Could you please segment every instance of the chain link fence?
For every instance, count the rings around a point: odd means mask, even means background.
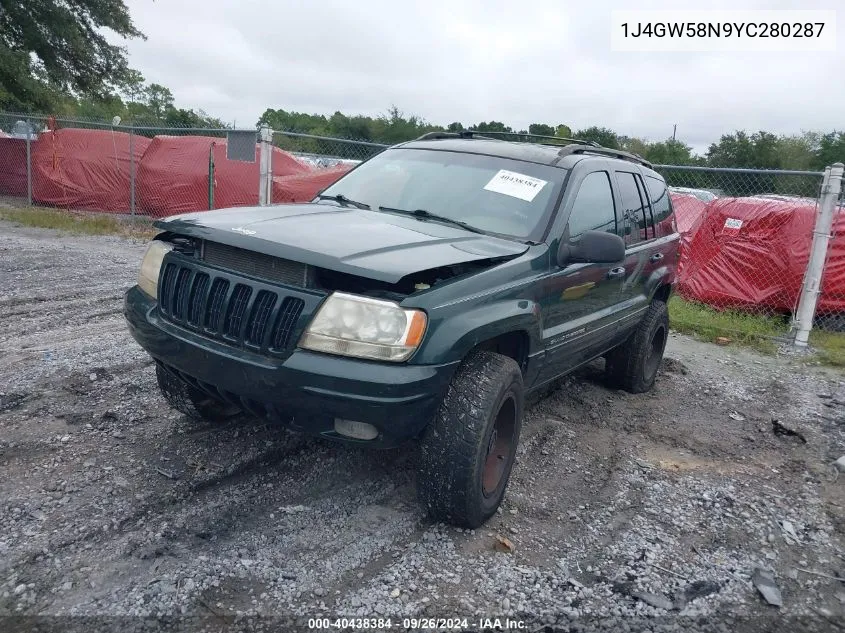
[[[280,130],[270,132],[269,165],[263,165],[259,144],[253,160],[233,160],[227,152],[231,134],[257,135],[255,129],[163,127],[156,121],[106,121],[0,113],[0,196],[8,203],[76,210],[89,210],[155,218],[177,213],[227,207],[308,200],[355,165],[385,150],[387,144]],[[683,248],[677,293],[692,306],[719,310],[721,329],[729,335],[733,327],[758,329],[761,336],[780,337],[795,327],[793,319],[807,282],[806,276],[825,173],[819,172],[656,165],[669,185]],[[838,330],[845,330],[845,214],[840,202],[834,210],[824,269],[817,290],[816,324]],[[267,194],[260,198],[261,173],[268,173],[273,182],[265,182]]]
[[[330,167],[340,164],[353,165],[368,159],[384,150],[388,145],[373,142],[321,136],[290,131],[273,131],[273,145],[317,166]]]
[[[679,295],[690,304],[679,310],[679,318],[700,321],[703,317],[701,310],[718,309],[717,327],[726,338],[754,336],[764,338],[786,337],[796,326],[791,316],[795,314],[801,298],[824,172],[659,165],[655,169],[664,176],[672,193],[677,225],[682,237],[681,259],[677,289]],[[834,276],[823,286],[819,313],[836,305]]]

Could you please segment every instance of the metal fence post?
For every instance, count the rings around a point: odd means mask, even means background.
[[[259,173],[259,205],[264,207],[272,203],[272,150],[273,130],[267,125],[263,123],[259,129],[260,158]]]
[[[135,213],[135,166],[134,143],[134,126],[131,126],[129,132],[129,142],[130,164],[130,214],[134,219]]]
[[[31,149],[31,141],[32,131],[30,119],[26,118],[26,146],[27,168],[27,196],[28,206],[32,206],[33,201],[32,194],[32,172]]]
[[[842,163],[836,163],[825,170],[825,177],[822,184],[818,213],[816,217],[811,250],[804,278],[803,287],[795,317],[796,331],[794,343],[796,347],[806,347],[814,319],[829,243],[834,211],[840,195],[845,167]]]

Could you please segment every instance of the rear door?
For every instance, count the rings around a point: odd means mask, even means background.
[[[640,171],[634,166],[630,168],[613,170],[618,190],[623,226],[623,233],[626,244],[625,274],[621,292],[622,310],[624,318],[620,329],[629,329],[638,323],[643,311],[649,306],[651,288],[649,282],[655,270],[663,266],[664,253],[655,245],[657,236],[650,196]]]
[[[557,248],[562,240],[577,240],[579,235],[588,229],[618,233],[618,222],[610,168],[573,175],[568,190],[572,192],[564,199],[559,217],[569,219],[555,224],[559,237],[551,242],[552,258],[550,274],[544,279],[541,289],[541,300],[546,361],[538,378],[538,383],[549,381],[606,350],[616,333],[620,294],[624,273],[621,262],[610,264],[575,263],[560,267],[556,261]]]

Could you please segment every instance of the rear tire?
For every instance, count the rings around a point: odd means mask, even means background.
[[[242,410],[221,400],[216,399],[188,384],[157,361],[156,366],[156,377],[159,388],[163,396],[170,406],[194,421],[218,423],[242,413]]]
[[[463,527],[477,528],[494,514],[502,501],[515,458],[522,421],[524,402],[522,372],[513,359],[488,351],[479,351],[471,354],[457,370],[434,419],[422,437],[417,487],[420,498],[434,519]]]
[[[649,391],[653,386],[660,366],[668,337],[669,325],[668,310],[665,302],[656,300],[650,305],[638,327],[626,342],[610,351],[606,356],[606,378],[612,386],[621,388],[632,393],[641,393]]]

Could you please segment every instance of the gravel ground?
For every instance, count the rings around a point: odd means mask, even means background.
[[[766,357],[672,335],[655,391],[637,397],[604,387],[599,362],[562,381],[529,409],[517,462],[501,512],[480,530],[465,531],[429,522],[414,498],[414,447],[371,453],[308,438],[247,417],[219,426],[196,425],[169,409],[157,393],[152,363],[128,335],[122,316],[122,293],[133,283],[144,245],[117,238],[65,236],[0,222],[0,629],[27,628],[31,616],[51,616],[66,629],[73,616],[97,616],[106,627],[144,621],[179,622],[188,629],[224,629],[238,622],[279,627],[279,617],[391,617],[394,628],[406,617],[466,618],[466,631],[481,628],[483,617],[522,621],[525,630],[842,630],[845,622],[845,562],[845,475],[837,480],[832,462],[845,453],[845,376],[795,359]],[[750,580],[757,567],[771,571],[782,596],[782,607],[768,606]],[[805,438],[773,433],[773,418]]]

